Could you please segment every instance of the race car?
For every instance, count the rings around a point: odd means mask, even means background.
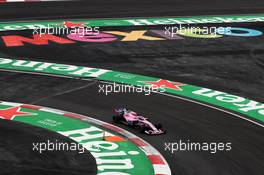
[[[118,108],[120,109],[115,109],[116,115],[113,116],[113,121],[116,123],[122,123],[124,124],[140,130],[141,133],[144,133],[148,135],[157,135],[164,134],[167,132],[162,128],[161,124],[153,124],[146,118],[142,116],[139,116],[136,112],[129,110],[128,110],[125,108]]]

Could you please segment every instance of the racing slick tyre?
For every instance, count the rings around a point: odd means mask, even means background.
[[[142,126],[140,128],[140,133],[145,133],[145,131],[149,128]]]
[[[122,116],[113,116],[113,121],[116,123],[120,122],[122,120]]]
[[[158,129],[162,129],[162,125],[160,124],[155,124],[155,127]]]

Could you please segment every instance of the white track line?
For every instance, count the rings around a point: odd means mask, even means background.
[[[239,118],[247,121],[257,125],[264,128],[264,125],[257,122],[246,117],[244,117],[234,113],[227,110],[222,109],[214,106],[212,106],[208,104],[193,100],[179,96],[174,95],[170,94],[167,94],[159,92],[155,92],[155,93],[170,97],[175,98],[176,98],[190,102],[204,106],[220,111],[231,115],[235,116]]]
[[[105,122],[97,119],[82,115],[66,111],[47,107],[31,105],[32,107],[36,107],[38,108],[33,110],[36,110],[43,111],[63,116],[68,117],[76,118],[85,122],[89,122],[89,123],[97,125],[107,130],[109,130],[113,132],[113,133],[117,133],[117,129],[119,134],[127,138],[130,142],[134,143],[137,147],[143,151],[145,155],[149,160],[152,165],[154,172],[155,175],[171,175],[171,170],[168,163],[161,153],[157,150],[150,144],[141,138],[130,132],[117,126]],[[28,107],[22,105],[28,105],[26,104],[17,103],[2,101],[0,101],[0,104],[4,105],[17,107],[19,106],[23,108],[28,108]],[[29,106],[29,109],[33,109],[31,108]],[[154,161],[157,160],[159,161]]]
[[[164,18],[189,18],[202,17],[206,18],[207,17],[217,17],[234,16],[239,16],[244,17],[242,16],[259,15],[264,15],[262,14],[246,14],[240,13],[238,14],[234,14],[216,15],[205,15],[187,16],[180,16],[182,15],[176,16],[168,16],[156,17],[158,16],[146,17],[139,16],[133,17],[121,17],[115,18],[111,17],[107,18],[108,17],[100,18],[88,18],[88,17],[84,19],[85,18],[76,18],[72,19],[64,18],[58,20],[58,19],[45,20],[41,20],[42,23],[43,22],[48,22],[65,21],[69,21],[86,20],[122,20],[141,19]],[[31,19],[33,20],[10,21],[4,22],[0,22],[0,24],[7,24],[12,23],[10,24],[24,22],[31,23],[37,22],[35,23],[41,22],[38,20]],[[57,0],[60,1],[76,1],[74,0]],[[236,22],[239,23],[243,23],[241,22]],[[198,23],[194,23],[192,24],[196,24]]]
[[[247,121],[257,125],[264,128],[264,125],[248,118],[246,117],[244,117],[235,113],[231,112],[231,111],[216,107],[216,106],[211,105],[197,101],[189,99],[184,97],[171,94],[164,93],[160,92],[152,92],[154,93],[170,97],[175,98],[176,98],[186,101],[201,105],[201,106],[205,106],[222,112],[232,115],[239,118]],[[104,81],[100,81],[99,79],[99,82],[110,84],[114,84],[115,83]],[[131,86],[133,86],[132,84]]]
[[[259,123],[246,117],[244,117],[235,113],[231,112],[231,111],[219,108],[212,105],[211,105],[197,101],[193,100],[180,96],[169,94],[158,92],[153,92],[155,93],[166,96],[174,98],[177,98],[186,101],[201,105],[201,106],[205,106],[222,112],[232,115],[239,118],[247,121],[263,128],[264,128],[264,124]],[[93,79],[79,78],[67,76],[56,75],[52,74],[41,73],[31,72],[18,71],[14,70],[0,69],[0,70],[8,72],[13,72],[20,73],[31,74],[42,75],[54,77],[69,78],[73,79],[77,79],[87,81],[93,81]],[[97,80],[99,82],[110,84],[114,84],[115,83],[105,81]]]

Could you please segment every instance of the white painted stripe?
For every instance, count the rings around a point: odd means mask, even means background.
[[[176,98],[187,101],[194,103],[211,108],[222,112],[227,113],[234,116],[247,121],[264,128],[264,124],[259,123],[246,117],[236,114],[227,110],[216,107],[205,103],[200,102],[183,97],[182,97],[175,95],[169,94],[158,92],[152,92],[155,93],[166,96],[174,98]],[[1,70],[9,72],[19,72],[29,74],[35,74],[48,76],[55,77],[59,77],[70,78],[77,79],[77,78],[76,78],[64,76],[54,75],[42,73],[38,73],[19,71],[10,70],[4,69],[0,69]],[[98,81],[100,82],[109,84],[113,84],[115,83],[104,81]],[[87,81],[91,81],[91,79],[80,79],[79,77],[78,79],[82,80]]]
[[[74,1],[72,0],[30,0],[32,1],[28,0],[6,0],[6,2],[47,2],[60,1]]]
[[[10,72],[19,73],[27,74],[36,75],[41,75],[53,77],[65,78],[74,79],[81,79],[77,77],[66,76],[62,75],[57,75],[45,73],[35,72],[29,72],[17,70],[13,70],[3,69],[0,68],[0,71]],[[88,79],[82,78],[82,80],[88,81],[92,81],[94,80]]]
[[[153,166],[154,170],[154,174],[171,175],[169,174],[171,174],[169,167],[166,165],[160,165],[154,164]]]
[[[85,118],[81,120],[86,121],[87,121],[94,124],[99,125],[107,124],[107,123],[96,119],[84,116]]]
[[[71,114],[73,114],[85,117],[86,118],[81,120],[86,121],[93,123],[97,125],[101,125],[105,124],[114,126],[114,127],[119,129],[120,130],[124,130],[120,134],[126,137],[136,138],[147,145],[149,146],[140,146],[139,148],[144,152],[146,156],[151,155],[159,155],[162,160],[164,161],[164,165],[160,166],[161,165],[153,165],[153,167],[156,175],[157,174],[161,174],[161,173],[165,175],[171,175],[171,171],[169,166],[164,157],[153,147],[147,142],[146,141],[127,131],[123,129],[113,125],[100,120],[85,116],[74,113]],[[72,113],[60,110],[41,106],[42,107],[38,110],[42,111],[63,115],[67,113]],[[0,104],[4,105],[13,106],[20,106],[24,104],[10,102],[0,101]],[[112,136],[114,135],[106,131],[105,135],[106,134],[105,136]],[[103,134],[102,132],[102,136],[103,138]],[[111,131],[114,132],[116,131]]]
[[[6,2],[25,2],[25,0],[6,0]]]
[[[121,17],[115,18],[111,17],[97,18],[89,18],[90,21],[91,20],[99,20],[97,19],[104,20],[116,20],[114,19],[120,20],[118,19],[123,20],[144,19],[161,18],[191,18],[200,17],[204,18],[211,17],[219,17],[234,16],[242,16],[240,17],[246,16],[246,14],[240,13],[236,14],[232,14],[218,15],[208,15],[190,16],[180,16],[182,15],[174,16],[169,15],[167,16],[161,16],[163,17],[157,16],[146,17],[138,16],[134,16],[133,18],[129,17]],[[21,21],[16,21],[0,22],[0,24],[2,23],[6,24],[11,23],[11,24],[21,22],[33,22],[29,20],[23,20]],[[40,21],[47,22],[54,22],[58,20],[54,19],[52,20],[42,20]],[[78,18],[74,18],[74,20],[88,20],[88,19]],[[55,1],[75,1],[73,0],[53,0]],[[70,19],[66,18],[62,18],[63,21],[67,21]],[[45,1],[52,1],[52,0],[43,0]],[[52,17],[57,17],[55,16],[49,16]],[[194,23],[192,24],[196,24],[198,23]]]
[[[260,122],[255,121],[243,116],[239,115],[228,110],[222,109],[218,107],[211,105],[201,102],[194,100],[189,99],[181,96],[173,95],[175,94],[170,94],[159,92],[152,92],[154,93],[170,97],[175,98],[176,98],[186,101],[194,103],[200,105],[204,106],[220,111],[234,116],[247,121],[264,128],[264,124],[258,123]],[[104,81],[98,81],[100,82],[108,84],[113,84],[115,83]]]
[[[66,114],[65,113],[65,112],[60,110],[44,107],[46,108],[42,108],[38,110],[43,111],[57,114],[62,115]]]
[[[1,101],[2,106],[3,105],[16,107],[19,106],[21,106],[23,104],[11,102],[7,102]]]
[[[187,101],[197,104],[204,106],[220,111],[234,116],[247,121],[264,128],[264,124],[259,123],[246,117],[244,117],[240,115],[234,113],[227,110],[216,107],[208,104],[193,100],[187,98],[174,95],[170,94],[163,93],[159,92],[153,92],[155,93],[166,96],[174,98],[176,98]]]
[[[144,151],[147,156],[152,155],[159,155],[159,152],[151,146],[147,145],[149,146],[141,146],[140,148]]]
[[[163,165],[159,165],[153,164],[153,166],[155,174],[170,175],[171,175],[171,171],[169,166],[166,160],[159,151],[157,151],[154,147],[144,140],[137,136],[133,134],[128,131],[121,128],[113,125],[116,128],[117,128],[123,131],[120,134],[126,137],[131,139],[132,138],[137,138],[142,142],[146,144],[148,146],[139,146],[140,149],[144,152],[146,156],[153,155],[159,155],[161,159],[162,159],[164,163]],[[89,117],[83,116],[85,117],[84,121],[89,121],[87,122],[93,123],[99,125],[107,124],[108,125],[112,125],[112,124],[107,123],[103,121],[99,120]]]
[[[138,138],[136,135],[128,131],[124,130],[122,131],[122,135],[124,135],[128,138]]]

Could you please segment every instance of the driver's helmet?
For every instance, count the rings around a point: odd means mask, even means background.
[[[120,108],[116,110],[117,112],[122,113],[126,113],[127,111],[127,109],[125,108]]]

